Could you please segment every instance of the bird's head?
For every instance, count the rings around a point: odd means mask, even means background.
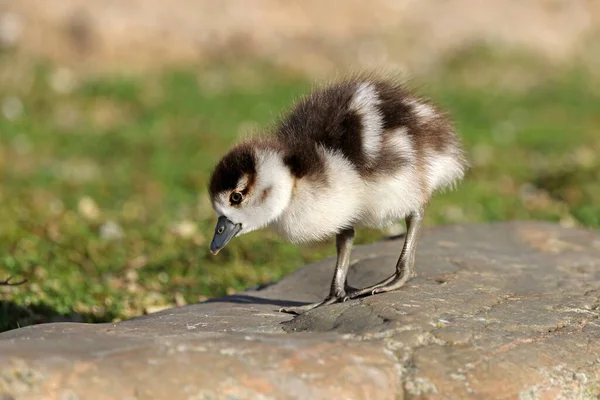
[[[276,219],[284,210],[290,202],[294,181],[290,170],[284,163],[280,152],[272,146],[258,143],[245,143],[235,147],[226,154],[217,164],[211,177],[209,188],[210,199],[218,219],[210,249],[213,254],[217,254],[233,237],[259,229],[268,225]]]

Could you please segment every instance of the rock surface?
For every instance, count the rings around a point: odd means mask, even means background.
[[[74,399],[83,398],[156,399],[389,399],[427,398],[528,399],[600,399],[600,234],[591,231],[564,228],[546,223],[521,222],[432,228],[424,231],[417,258],[417,275],[402,290],[317,309],[296,318],[276,311],[280,306],[319,300],[326,294],[334,265],[331,259],[304,267],[272,286],[206,302],[165,311],[119,323],[94,325],[63,323],[32,326],[0,334],[0,399]],[[349,278],[351,285],[362,286],[390,275],[402,242],[391,240],[356,248]]]

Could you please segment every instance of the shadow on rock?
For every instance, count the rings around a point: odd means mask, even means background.
[[[260,304],[271,305],[281,307],[302,306],[310,303],[304,302],[292,301],[288,300],[272,299],[258,297],[240,294],[225,296],[223,297],[211,299],[206,300],[205,303],[226,303],[249,304]]]

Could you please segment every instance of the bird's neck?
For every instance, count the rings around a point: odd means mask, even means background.
[[[263,197],[270,214],[270,222],[278,218],[291,203],[295,180],[289,168],[284,162],[282,153],[277,148],[265,147],[257,150],[257,173],[256,190]]]

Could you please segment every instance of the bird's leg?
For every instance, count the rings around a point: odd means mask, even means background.
[[[344,300],[352,299],[367,295],[392,291],[401,288],[414,274],[414,263],[417,244],[421,228],[424,212],[422,210],[412,213],[406,217],[407,232],[402,251],[396,266],[396,272],[385,280],[376,284],[354,292],[349,294]]]
[[[351,250],[355,234],[354,228],[349,228],[339,233],[336,237],[336,243],[337,257],[336,266],[330,289],[330,293],[327,299],[334,298],[340,300],[346,296],[347,292],[356,290],[348,285],[347,280],[347,275],[350,263]]]
[[[314,308],[321,306],[335,303],[343,300],[350,293],[354,293],[355,289],[351,287],[347,284],[347,274],[350,262],[350,255],[355,232],[353,228],[342,230],[336,237],[337,260],[334,275],[330,288],[330,292],[326,299],[320,302],[303,306],[297,307],[282,308],[278,311],[295,314],[300,314]]]

